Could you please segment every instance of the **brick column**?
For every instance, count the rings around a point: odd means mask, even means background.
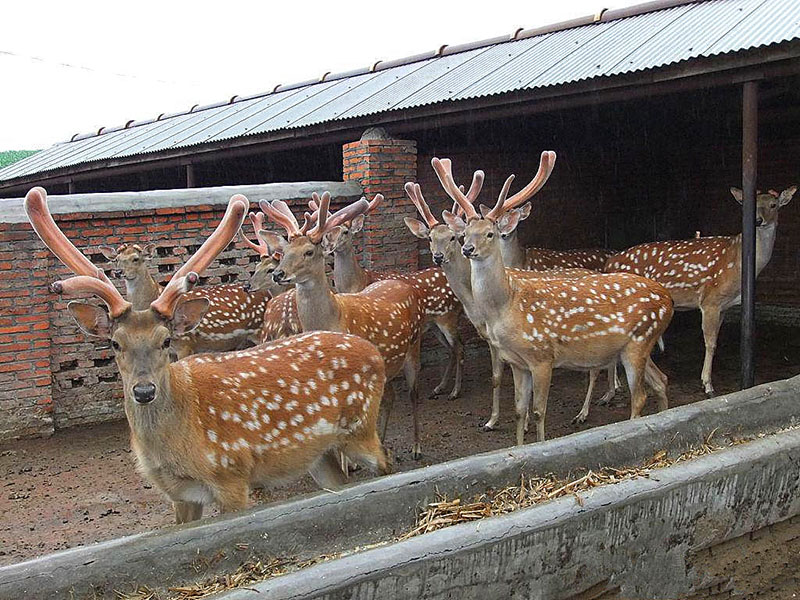
[[[48,435],[53,433],[53,412],[50,327],[50,302],[48,262],[49,254],[27,223],[1,223],[0,229],[0,329],[0,440],[19,436]]]
[[[377,193],[382,193],[386,199],[383,205],[367,218],[364,230],[363,253],[365,267],[404,270],[417,270],[419,263],[419,254],[416,241],[407,229],[403,221],[403,216],[412,216],[417,212],[404,192],[403,185],[408,181],[417,181],[417,151],[416,142],[412,140],[397,140],[388,138],[383,130],[370,129],[357,141],[343,145],[343,180],[358,180],[369,200]]]

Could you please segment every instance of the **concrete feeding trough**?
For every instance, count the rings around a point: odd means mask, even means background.
[[[251,557],[296,557],[300,562],[342,554],[304,569],[216,595],[220,598],[464,598],[510,597],[541,598],[601,597],[681,597],[725,582],[689,565],[691,556],[739,536],[787,521],[800,514],[800,430],[785,429],[800,421],[800,376],[631,421],[621,422],[537,444],[491,452],[352,485],[337,493],[322,492],[187,526],[171,528],[60,552],[0,569],[0,598],[36,597],[57,598],[108,597],[144,586],[170,598],[166,589],[234,570]],[[415,525],[420,510],[439,497],[472,499],[486,492],[518,484],[521,476],[552,474],[562,477],[595,468],[636,466],[664,450],[674,457],[711,439],[717,440],[754,439],[613,485],[599,486],[577,498],[571,495],[500,516],[456,525],[395,543]],[[353,550],[381,543],[370,550]]]

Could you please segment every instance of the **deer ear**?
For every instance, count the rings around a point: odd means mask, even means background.
[[[68,304],[68,309],[82,331],[88,335],[95,336],[107,339],[111,338],[111,320],[106,310],[101,307],[80,302],[74,301]]]
[[[365,215],[359,215],[352,220],[349,229],[351,234],[355,234],[362,230],[365,220]]]
[[[345,229],[341,226],[335,226],[325,233],[323,237],[323,250],[327,253],[332,253],[338,245],[341,236]]]
[[[487,214],[491,211],[491,208],[483,204],[480,204],[479,207],[480,212],[483,218],[484,217],[485,218]]]
[[[116,249],[110,246],[102,245],[97,248],[103,255],[107,260],[112,261],[116,259],[117,253]]]
[[[145,245],[142,248],[141,254],[147,257],[151,257],[154,255],[156,247],[154,243],[149,243]]]
[[[795,185],[782,191],[778,197],[779,201],[779,206],[782,207],[789,203],[793,196],[797,190],[797,186]]]
[[[521,212],[515,209],[506,213],[498,220],[497,225],[498,229],[502,235],[507,235],[513,232],[517,227],[521,219]]]
[[[442,214],[443,219],[447,225],[452,231],[458,235],[462,235],[466,229],[466,225],[464,221],[459,217],[453,214],[449,211],[445,210]]]
[[[428,239],[430,231],[428,227],[423,223],[416,219],[408,217],[404,217],[404,222],[413,235],[421,239]]]
[[[738,188],[732,187],[731,186],[730,191],[733,196],[740,205],[743,201],[743,197],[742,190]]]
[[[519,211],[520,215],[520,221],[527,219],[531,215],[532,206],[531,202],[527,202],[515,210]]]
[[[190,332],[198,325],[205,315],[210,305],[208,298],[200,297],[179,302],[175,309],[171,323],[171,329],[172,333],[178,335]]]
[[[284,237],[272,231],[262,229],[257,232],[257,237],[265,243],[267,244],[270,253],[280,252],[282,253],[288,242]]]

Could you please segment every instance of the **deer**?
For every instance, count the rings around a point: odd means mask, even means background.
[[[421,458],[420,430],[418,400],[418,377],[420,366],[420,337],[424,312],[419,298],[411,286],[401,281],[387,280],[374,283],[358,293],[346,294],[334,294],[326,275],[322,240],[325,234],[364,213],[369,207],[367,200],[363,198],[329,215],[330,193],[324,192],[321,197],[315,192],[312,197],[319,207],[315,218],[307,214],[302,229],[286,202],[276,200],[271,202],[261,201],[259,205],[268,218],[285,229],[286,238],[272,231],[262,230],[258,234],[272,247],[279,248],[283,255],[273,277],[278,284],[294,284],[298,315],[303,331],[325,330],[346,332],[360,336],[375,344],[385,361],[387,381],[391,381],[403,371],[408,386],[414,424],[414,442],[411,455],[416,459]],[[387,385],[384,396],[385,412],[381,436],[384,440],[394,398],[393,386]]]
[[[216,502],[225,513],[247,507],[249,487],[298,476],[307,470],[322,487],[337,487],[345,480],[334,455],[337,449],[384,474],[391,470],[375,428],[385,379],[385,362],[372,344],[355,336],[336,332],[313,332],[245,350],[215,354],[195,355],[173,362],[169,359],[170,338],[196,328],[210,304],[207,298],[186,296],[202,273],[235,236],[250,204],[240,193],[233,196],[219,225],[191,258],[175,272],[163,291],[146,309],[135,310],[100,269],[94,266],[59,229],[48,210],[45,189],[35,186],[26,196],[24,207],[35,232],[56,257],[76,275],[50,284],[53,292],[65,295],[87,294],[98,297],[108,308],[72,300],[67,308],[85,334],[110,340],[122,380],[125,412],[131,431],[131,445],[141,473],[173,503],[178,524],[202,518],[204,506]]]
[[[410,273],[388,272],[364,269],[357,259],[353,243],[353,236],[362,230],[366,216],[375,210],[383,200],[382,194],[376,194],[365,213],[334,229],[323,237],[323,247],[326,253],[334,256],[333,278],[336,291],[342,293],[356,293],[375,282],[388,279],[403,281],[409,284],[422,300],[426,327],[433,323],[439,342],[448,350],[449,360],[440,382],[431,393],[432,398],[443,392],[454,374],[454,385],[448,396],[449,401],[456,399],[461,391],[463,360],[463,345],[459,331],[459,318],[462,312],[461,304],[448,285],[444,272],[438,267],[424,269]],[[318,210],[313,200],[308,206],[313,210]]]
[[[172,349],[178,359],[200,352],[218,352],[244,348],[251,344],[253,338],[257,339],[260,335],[265,307],[270,297],[270,288],[250,290],[246,286],[235,284],[222,284],[188,291],[188,297],[205,297],[211,305],[198,326],[190,332],[172,337]],[[128,297],[135,310],[144,310],[158,297],[162,289],[150,272],[148,263],[154,255],[155,244],[125,244],[115,249],[108,246],[100,246],[99,250],[112,264],[112,268],[124,279]]]
[[[715,393],[712,381],[712,368],[723,311],[741,303],[742,235],[701,237],[698,231],[693,239],[655,242],[640,244],[610,257],[605,266],[606,273],[623,272],[641,275],[660,283],[670,292],[677,310],[700,310],[705,349],[704,361],[701,374],[701,381],[706,395],[711,398]],[[771,258],[776,235],[779,210],[790,202],[798,187],[793,185],[779,193],[774,190],[756,195],[756,275],[760,274]],[[729,190],[737,202],[742,203],[742,190],[733,187]]]
[[[462,304],[468,319],[472,322],[479,334],[489,345],[492,370],[492,410],[490,418],[482,427],[482,431],[491,431],[496,428],[500,414],[500,388],[502,381],[503,365],[498,352],[489,340],[484,319],[474,300],[471,285],[471,274],[470,261],[462,253],[457,234],[434,217],[423,195],[419,183],[407,182],[404,189],[424,221],[420,221],[410,217],[405,217],[404,222],[414,236],[429,242],[433,262],[442,267],[452,289]],[[542,281],[560,278],[573,279],[595,274],[593,270],[576,268],[545,271],[536,271],[513,269],[517,276]],[[589,407],[597,375],[597,370],[590,370],[589,385],[582,409],[572,421],[576,424],[584,422],[589,413]],[[467,198],[473,203],[479,192],[484,176],[482,171],[476,171]],[[612,386],[598,403],[606,403],[615,397],[616,387]],[[457,203],[452,213],[456,213]]]
[[[519,240],[517,229],[518,224],[523,220],[528,218],[531,213],[531,203],[526,203],[521,206],[510,210],[500,217],[500,227],[507,232],[500,234],[500,247],[505,265],[510,268],[538,270],[581,268],[602,272],[608,257],[612,255],[613,251],[605,249],[577,250],[560,251],[551,249],[532,247],[524,247]]]
[[[517,417],[517,445],[524,444],[524,427],[533,390],[533,406],[530,416],[536,424],[537,441],[545,440],[545,417],[552,370],[556,367],[578,370],[607,368],[621,360],[625,369],[631,396],[631,418],[640,417],[647,398],[645,382],[656,391],[658,411],[668,408],[667,379],[650,359],[650,352],[669,323],[673,312],[671,297],[664,287],[643,277],[625,274],[600,274],[569,280],[557,278],[547,281],[524,278],[504,266],[499,242],[500,234],[512,226],[514,218],[500,230],[500,217],[530,199],[544,186],[554,167],[556,152],[543,151],[536,176],[517,193],[508,197],[514,175],[506,179],[494,207],[481,216],[453,180],[450,162],[432,158],[432,164],[444,191],[464,210],[465,220],[447,210],[442,215],[451,230],[463,234],[462,254],[470,260],[470,278],[474,302],[486,324],[487,336],[504,361],[511,365],[515,384],[515,409]]]

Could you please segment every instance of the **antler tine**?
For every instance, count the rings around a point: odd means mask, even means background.
[[[261,256],[263,256],[269,253],[269,249],[264,243],[258,235],[258,231],[263,228],[264,219],[265,217],[262,212],[256,213],[250,212],[248,216],[254,230],[258,244],[253,243],[247,236],[241,228],[239,232],[242,239],[249,247]]]
[[[317,218],[313,214],[308,212],[304,212],[303,216],[304,220],[304,223],[300,230],[301,235],[306,235],[310,227],[316,222]]]
[[[434,157],[431,162],[438,178],[446,193],[456,202],[460,205],[468,219],[480,218],[472,204],[464,193],[458,188],[453,179],[451,161],[448,159],[439,159]]]
[[[48,207],[46,190],[41,187],[34,187],[26,195],[24,206],[27,215],[34,230],[43,242],[59,260],[76,274],[99,278],[107,283],[111,283],[105,274],[99,269],[79,250],[72,243],[59,228],[53,219]]]
[[[341,224],[352,220],[356,217],[366,213],[369,209],[370,204],[364,197],[355,202],[341,209],[324,220],[322,216],[327,213],[328,204],[331,196],[326,192],[322,197],[322,201],[320,205],[319,218],[315,227],[307,234],[313,243],[319,243],[326,232]]]
[[[407,182],[404,186],[405,191],[420,214],[424,219],[429,228],[432,228],[440,223],[433,215],[422,194],[419,184],[411,182]]]
[[[103,272],[102,270],[93,265],[89,259],[78,250],[59,228],[53,219],[47,204],[47,194],[43,187],[34,187],[27,193],[24,204],[25,211],[34,230],[43,242],[59,260],[78,275],[52,284],[51,289],[57,293],[88,293],[98,296],[106,303],[113,318],[117,318],[130,309],[131,304],[125,300]]]
[[[284,228],[287,233],[288,238],[292,239],[301,235],[297,222],[294,216],[289,217],[283,212],[273,205],[280,201],[274,201],[271,203],[264,200],[260,200],[259,205],[269,219]]]
[[[382,193],[377,193],[369,203],[369,207],[365,214],[370,214],[384,201],[384,197]]]
[[[474,204],[483,186],[485,175],[482,170],[476,170],[473,175],[473,179],[469,190],[466,194],[467,199],[473,204]]]
[[[306,235],[316,243],[321,240],[326,228],[326,224],[331,216],[329,210],[331,197],[329,191],[324,191],[321,197],[317,192],[312,193],[312,200],[318,207],[316,212],[317,216],[317,220],[315,226]]]
[[[505,211],[511,209],[507,207],[504,208],[505,202],[512,183],[515,178],[515,174],[511,174],[504,183],[495,205],[490,212],[485,215],[487,219],[495,220],[501,216]]]
[[[239,193],[231,197],[226,211],[217,227],[190,259],[176,272],[159,297],[149,305],[153,310],[168,319],[172,318],[176,304],[181,294],[188,291],[187,287],[196,284],[198,277],[218,255],[231,242],[242,225],[250,204],[246,197]]]
[[[543,151],[541,155],[539,167],[535,176],[528,185],[510,198],[505,201],[502,208],[502,212],[512,209],[522,204],[538,193],[547,181],[553,170],[556,159],[556,153],[553,151]],[[500,213],[494,216],[499,216]]]

